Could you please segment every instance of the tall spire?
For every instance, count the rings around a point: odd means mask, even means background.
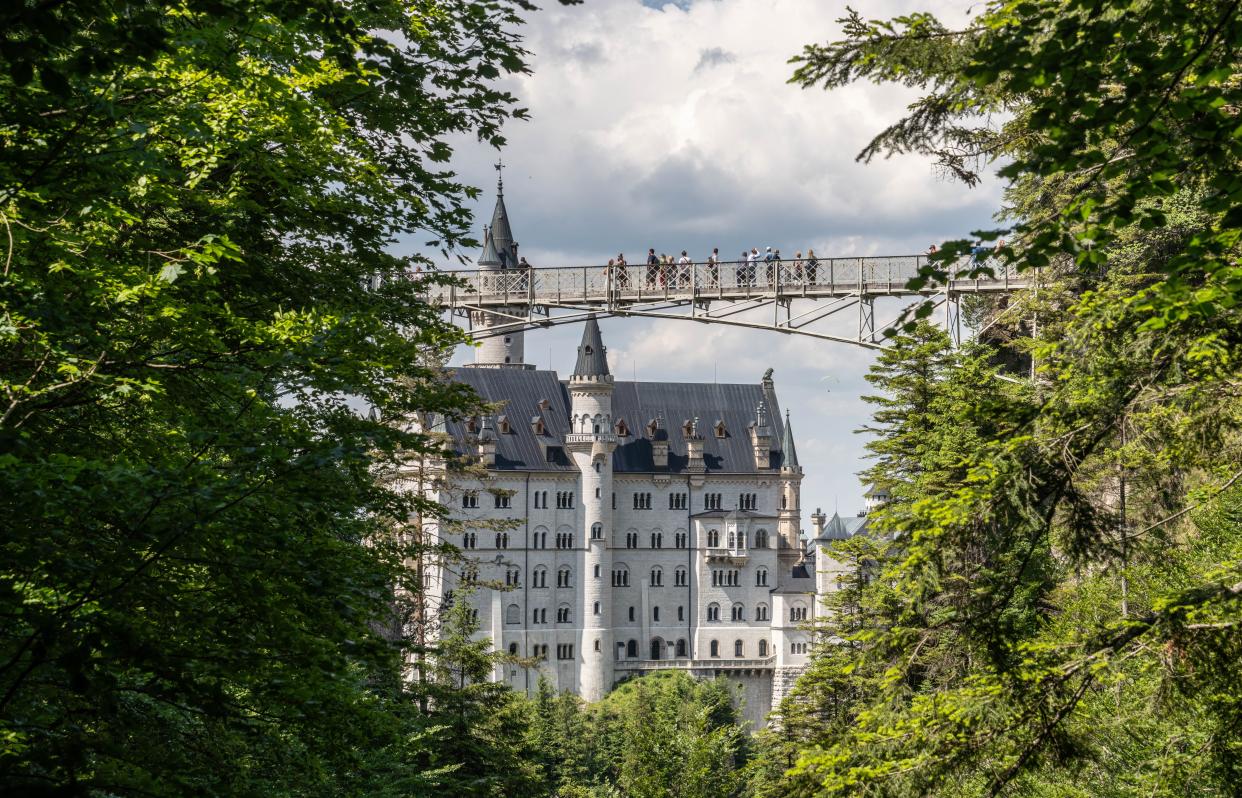
[[[791,423],[788,410],[787,410],[781,447],[783,456],[782,467],[790,469],[798,469],[799,465],[793,438]]]
[[[494,246],[503,268],[515,268],[517,264],[516,253],[516,245],[510,225],[507,210],[504,203],[503,192],[502,161],[495,164],[498,174],[498,193],[490,228]]]
[[[573,377],[606,377],[610,375],[606,358],[606,349],[603,344],[599,326],[594,313],[588,317],[578,352],[575,368],[573,373]]]

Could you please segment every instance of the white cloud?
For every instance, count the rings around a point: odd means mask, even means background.
[[[635,262],[647,247],[702,256],[718,245],[727,258],[749,246],[779,246],[787,257],[811,245],[822,256],[922,252],[930,242],[959,237],[988,223],[999,202],[999,187],[992,181],[973,191],[940,178],[925,159],[910,156],[859,164],[853,159],[875,133],[900,117],[916,92],[904,88],[861,84],[829,92],[800,89],[786,83],[794,68],[786,62],[807,43],[837,38],[846,3],[791,0],[703,0],[652,7],[635,0],[592,0],[569,8],[550,2],[524,29],[534,74],[512,80],[509,87],[531,111],[532,121],[508,126],[505,177],[507,205],[523,254],[538,266],[600,263],[622,250]],[[862,436],[853,434],[870,412],[858,397],[869,388],[862,378],[873,356],[865,349],[805,338],[697,323],[610,319],[601,324],[619,378],[700,381],[756,382],[767,367],[774,367],[782,404],[792,409],[805,471],[803,509],[831,508],[836,495],[844,513],[861,507]],[[560,328],[526,334],[528,361],[569,373],[580,329]],[[890,0],[865,4],[868,16],[887,17],[916,10],[936,11],[947,23],[962,24],[970,6],[945,0]],[[486,188],[494,184],[493,153],[463,142],[455,164],[465,178]],[[856,332],[846,312],[828,330],[851,336]],[[493,197],[486,191],[476,214],[480,225],[489,218]],[[886,321],[896,311],[877,307],[877,321]]]

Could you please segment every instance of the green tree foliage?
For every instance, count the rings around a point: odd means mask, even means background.
[[[841,639],[822,647],[782,730],[764,741],[770,795],[1230,795],[1239,783],[1242,588],[1236,484],[1242,477],[1239,426],[1239,221],[1238,54],[1242,33],[1236,2],[992,2],[967,30],[950,31],[926,14],[870,23],[851,11],[844,41],[805,49],[794,81],[831,88],[862,79],[900,83],[923,90],[905,118],[881,133],[859,157],[908,152],[927,154],[969,184],[987,164],[1001,161],[1011,242],[976,271],[1004,261],[1029,274],[1039,288],[985,313],[993,340],[1034,359],[1031,379],[996,372],[1011,356],[986,342],[953,354],[915,319],[906,323],[873,374],[878,409],[872,478],[892,487],[895,501],[872,518],[873,542],[837,551],[865,577],[837,596],[826,632]],[[914,285],[942,281],[965,242],[953,242]],[[775,788],[771,775],[792,763]]]
[[[493,681],[495,667],[504,665],[508,656],[494,652],[490,638],[477,638],[478,624],[469,605],[460,592],[447,611],[423,681],[430,698],[429,721],[437,727],[433,742],[422,753],[427,771],[440,773],[438,780],[442,794],[499,797],[541,794],[542,776],[536,761],[536,751],[528,744],[531,721],[530,704],[503,681]]]
[[[416,757],[437,734],[401,679],[402,643],[380,634],[398,596],[418,594],[406,568],[419,542],[401,528],[409,517],[438,509],[395,489],[398,466],[439,450],[433,438],[357,415],[349,399],[376,407],[383,418],[471,412],[471,396],[441,379],[437,360],[461,339],[420,299],[422,285],[406,278],[414,261],[389,254],[396,236],[414,236],[444,250],[468,243],[463,201],[474,193],[445,169],[449,135],[472,134],[500,146],[500,125],[521,112],[489,79],[526,68],[514,28],[521,0],[340,3],[321,0],[162,3],[139,0],[8,3],[0,13],[0,677],[0,788],[6,795],[411,794],[431,792],[443,770]]]
[[[532,730],[548,782],[548,795],[557,798],[726,798],[745,794],[745,771],[750,749],[747,729],[738,714],[733,689],[724,679],[703,683],[680,671],[649,675],[626,682],[596,704],[587,706],[570,694],[556,694],[543,682],[534,701]]]

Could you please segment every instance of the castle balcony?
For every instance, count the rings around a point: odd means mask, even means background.
[[[745,565],[748,561],[750,552],[748,548],[732,547],[710,547],[705,549],[705,556],[708,563],[719,563],[739,565]]]
[[[572,444],[592,444],[596,443],[611,444],[616,444],[618,439],[614,432],[601,432],[599,433],[570,433],[565,435],[565,442],[567,445]]]
[[[643,672],[674,670],[683,670],[695,672],[704,675],[714,675],[720,673],[747,671],[772,671],[775,667],[776,655],[762,658],[720,658],[698,659],[679,658],[654,660],[646,659],[635,659],[619,660],[613,664],[616,671],[637,674]]]

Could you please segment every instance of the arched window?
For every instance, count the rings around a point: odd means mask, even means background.
[[[593,567],[593,578],[600,578],[601,574],[601,566],[598,562]]]
[[[571,586],[571,570],[567,567],[562,567],[558,569],[557,582],[557,588],[567,588]]]
[[[768,572],[766,568],[761,567],[756,570],[756,580],[755,582],[756,586],[766,586],[768,583]]]
[[[509,604],[506,610],[505,623],[515,625],[520,623],[521,619],[521,614],[519,606],[516,604]]]
[[[735,657],[739,658],[743,657],[744,647],[743,641],[739,639],[735,641],[734,654]]]
[[[629,574],[627,566],[623,564],[619,564],[612,570],[612,587],[624,587],[629,585]]]
[[[653,638],[650,647],[650,658],[653,660],[658,660],[662,659],[663,647],[662,641],[658,638]]]
[[[626,645],[626,654],[627,658],[634,659],[638,658],[638,645],[636,640],[630,639]]]
[[[658,549],[662,548],[662,533],[658,532],[653,532],[650,537],[650,547],[653,549]]]
[[[676,657],[687,657],[686,639],[678,639],[676,643]]]
[[[709,649],[711,657],[719,657],[719,644],[717,640],[711,640]]]
[[[718,604],[713,602],[708,605],[707,610],[707,621],[720,621],[720,608]]]
[[[675,570],[674,581],[674,586],[687,586],[687,570],[683,567],[679,567]]]
[[[756,606],[755,615],[755,621],[768,621],[768,605],[761,603]]]
[[[515,656],[518,654],[519,648],[518,643],[514,642],[509,645],[509,654]]]
[[[790,621],[796,622],[801,621],[805,621],[807,617],[807,610],[805,606],[800,604],[794,604],[790,610]]]
[[[755,548],[768,548],[768,532],[764,528],[756,531],[755,542]]]
[[[599,522],[592,523],[591,532],[591,538],[594,540],[598,540],[603,538],[603,525]]]
[[[533,572],[532,577],[532,587],[537,588],[542,588],[547,587],[547,569],[542,566],[537,566]]]
[[[663,574],[662,569],[658,566],[652,568],[650,575],[650,584],[654,587],[663,587]]]
[[[593,603],[593,615],[601,615],[601,604],[598,600]]]
[[[570,623],[570,608],[568,604],[563,604],[557,609],[556,622],[559,623]]]
[[[740,603],[736,603],[732,606],[731,615],[731,620],[736,622],[745,620],[744,613],[744,606]]]
[[[768,641],[765,639],[760,639],[758,646],[758,652],[760,657],[766,657],[768,654]]]
[[[720,534],[718,529],[710,529],[707,534],[707,544],[709,548],[718,548],[720,544]]]
[[[594,650],[598,653],[601,649],[601,642],[599,639],[595,639],[594,644]]]

